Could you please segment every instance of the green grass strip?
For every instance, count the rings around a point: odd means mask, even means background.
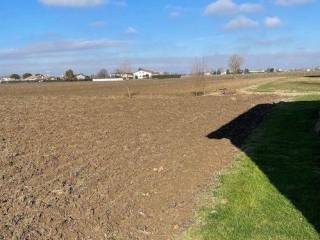
[[[305,240],[320,239],[320,138],[313,130],[320,108],[320,97],[301,98],[296,102],[279,104],[272,111],[265,120],[250,138],[242,149],[244,153],[237,158],[233,167],[220,177],[220,186],[213,193],[213,201],[211,206],[201,209],[198,215],[197,224],[189,230],[184,238],[189,239],[239,240],[243,239],[266,240],[288,240]]]

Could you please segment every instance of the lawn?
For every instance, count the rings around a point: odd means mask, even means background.
[[[293,92],[311,92],[320,91],[320,78],[310,78],[306,77],[304,78],[290,79],[274,81],[264,84],[261,85],[256,88],[255,91],[262,92],[272,92],[276,91]]]
[[[233,167],[220,176],[220,186],[213,192],[211,204],[199,211],[195,225],[186,234],[185,239],[204,239],[227,240],[252,239],[256,240],[279,239],[283,240],[302,239],[320,239],[320,194],[319,190],[320,176],[320,138],[313,130],[320,108],[320,97],[302,97],[295,102],[277,104],[261,125],[241,147],[243,153],[237,157]]]

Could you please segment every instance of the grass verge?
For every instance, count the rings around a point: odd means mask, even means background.
[[[260,240],[279,239],[283,240],[304,239],[320,239],[320,193],[319,189],[320,177],[320,138],[314,133],[313,128],[318,116],[320,108],[320,96],[299,98],[296,102],[279,104],[272,111],[263,124],[259,127],[242,148],[244,153],[238,156],[234,167],[220,177],[220,186],[213,193],[213,200],[211,206],[203,208],[199,211],[196,224],[185,234],[184,239],[200,239],[231,240],[249,239]]]
[[[320,91],[320,82],[319,78],[297,78],[299,79],[291,80],[283,80],[275,81],[258,86],[255,90],[255,91],[262,92],[272,92],[276,91],[293,92],[311,92]]]

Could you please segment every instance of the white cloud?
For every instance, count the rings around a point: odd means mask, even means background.
[[[232,1],[234,0],[217,0],[206,7],[204,14],[207,15],[222,15],[227,14],[248,13],[255,13],[263,10],[263,7],[259,4],[246,3],[240,4],[239,5],[234,2]]]
[[[262,5],[258,4],[246,3],[239,5],[239,12],[248,13],[254,13],[262,11],[263,9]]]
[[[312,2],[314,0],[275,0],[275,4],[281,6],[287,7],[288,6],[300,5],[304,5]]]
[[[217,1],[212,3],[206,7],[205,14],[206,15],[225,14],[231,14],[236,13],[238,8],[236,4],[231,0],[217,0]]]
[[[241,29],[254,28],[258,26],[259,24],[258,22],[251,19],[243,16],[239,16],[239,17],[232,19],[225,25],[225,29],[230,30],[236,30]]]
[[[281,27],[283,25],[282,21],[279,17],[275,17],[275,16],[273,17],[267,17],[264,22],[264,25],[269,28],[274,28]]]
[[[4,58],[29,57],[37,56],[47,54],[62,53],[71,52],[75,52],[87,50],[103,49],[120,47],[127,44],[127,42],[123,41],[109,40],[103,39],[101,40],[70,40],[51,42],[47,42],[34,44],[21,48],[4,49],[0,49],[0,57]]]
[[[128,27],[126,31],[127,34],[136,34],[139,32],[133,27]]]
[[[128,5],[126,1],[124,0],[114,0],[110,2],[111,4],[119,7],[127,7]]]
[[[104,4],[108,2],[108,0],[39,0],[40,3],[50,6],[65,7],[83,7],[92,6],[96,6]]]

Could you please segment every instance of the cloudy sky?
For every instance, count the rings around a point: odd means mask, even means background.
[[[88,74],[96,72],[101,68],[106,68],[111,71],[124,61],[130,62],[133,67],[148,67],[156,70],[186,72],[196,57],[206,57],[210,68],[226,67],[228,56],[237,52],[245,57],[247,67],[252,68],[279,67],[284,68],[320,66],[320,52],[318,26],[320,19],[319,13],[320,5],[319,0],[213,0],[160,0],[154,1],[138,0],[2,0],[0,8],[0,76],[11,73],[38,72],[60,74],[69,68]]]

